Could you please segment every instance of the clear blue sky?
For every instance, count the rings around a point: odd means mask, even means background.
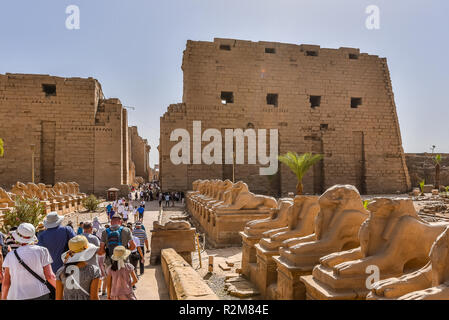
[[[101,82],[106,97],[118,97],[124,105],[137,107],[135,111],[130,110],[129,124],[138,126],[140,134],[149,140],[152,148],[151,165],[158,162],[157,146],[159,142],[159,119],[170,103],[180,102],[182,98],[182,53],[188,39],[211,41],[215,37],[295,43],[316,44],[329,48],[356,47],[362,51],[388,58],[405,152],[417,152],[430,151],[430,146],[434,144],[437,152],[449,152],[449,91],[448,84],[449,58],[449,0],[419,0],[245,0],[71,0],[5,1],[0,3],[0,73],[39,73],[69,77],[94,77]],[[365,8],[369,5],[377,5],[380,10],[380,30],[368,30],[365,26],[366,15]],[[72,4],[80,7],[80,30],[66,30],[66,7]]]

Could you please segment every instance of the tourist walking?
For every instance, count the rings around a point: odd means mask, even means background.
[[[107,269],[107,290],[108,300],[137,300],[133,291],[133,287],[137,282],[138,280],[132,264],[126,262],[127,259],[131,252],[123,246],[118,246],[114,248],[113,255],[111,256],[112,264]]]
[[[106,212],[109,217],[109,214],[113,208],[113,205],[111,203],[107,203],[109,204],[106,206]]]
[[[170,196],[168,192],[165,196],[165,206],[168,207],[169,207]]]
[[[93,227],[92,223],[88,222],[85,222],[83,228],[83,233],[82,235],[86,238],[89,243],[95,246],[96,246],[98,250],[100,246],[100,241],[98,237],[93,234]],[[91,264],[95,265],[99,267],[97,255],[93,255],[93,256],[91,261],[87,261]]]
[[[38,235],[43,232],[45,230],[45,226],[44,226],[43,222],[40,222],[37,227],[36,230],[36,236],[40,236]]]
[[[2,281],[2,275],[3,277],[2,269],[3,271],[2,267],[4,259],[4,258],[8,253],[8,249],[4,242],[6,238],[4,234],[0,232],[0,298],[1,300]]]
[[[138,261],[140,261],[139,264],[140,271],[139,275],[142,275],[144,272],[144,266],[145,246],[147,247],[146,253],[150,253],[149,248],[148,238],[146,232],[142,227],[142,223],[141,222],[137,222],[133,231],[133,236],[137,237],[139,240],[139,246],[141,250],[142,254],[142,258]]]
[[[56,285],[56,280],[55,275],[52,270],[51,264],[53,261],[48,249],[39,245],[35,245],[37,238],[35,235],[35,229],[33,225],[29,223],[23,223],[12,233],[13,239],[21,246],[12,253],[7,255],[3,263],[4,273],[2,287],[2,300],[51,300],[51,293]]]
[[[129,213],[129,207],[128,203],[126,203],[124,208],[123,215],[123,221],[126,223],[128,221]]]
[[[96,229],[97,231],[100,230],[101,226],[101,222],[100,224],[98,217],[96,215],[93,219],[92,226],[92,228]]]
[[[12,251],[16,249],[20,246],[15,240],[12,234],[16,229],[17,231],[17,227],[13,227],[9,229],[8,235],[5,241],[5,244],[7,248],[8,252]]]
[[[134,235],[133,236],[133,240],[136,245],[136,249],[132,250],[129,258],[130,262],[133,266],[136,273],[137,275],[137,268],[140,260],[143,264],[144,262],[144,253],[140,245],[140,241],[139,238]],[[132,228],[132,224],[130,223],[129,222],[128,226],[131,230]]]
[[[38,237],[38,244],[48,249],[53,260],[52,267],[53,272],[56,273],[63,264],[61,257],[62,253],[68,250],[68,241],[76,235],[72,228],[65,226],[61,226],[64,217],[60,216],[54,211],[48,214],[44,220],[44,225],[46,230],[41,233]]]
[[[58,271],[56,275],[57,279],[56,284],[56,300],[99,300],[98,294],[101,275],[100,268],[96,265],[88,263],[96,254],[98,247],[91,243],[89,243],[87,238],[83,235],[78,235],[68,241],[68,251],[62,254],[61,258],[63,259],[64,264]]]
[[[83,232],[83,222],[80,222],[79,225],[77,232],[77,235],[81,235]]]
[[[139,217],[138,221],[143,222],[144,215],[144,211],[145,211],[144,207],[140,206],[137,211],[139,216]]]
[[[74,232],[73,222],[71,221],[67,221],[69,222],[65,225],[68,227],[70,227]]]
[[[129,247],[132,251],[135,247],[134,241],[132,239],[132,233],[130,229],[126,227],[122,226],[122,217],[116,213],[111,220],[111,226],[103,231],[101,238],[99,254],[101,255],[106,253],[105,262],[105,266],[110,266],[112,253],[115,247],[121,245]]]
[[[162,193],[158,193],[159,208],[160,206],[161,208],[163,197]]]

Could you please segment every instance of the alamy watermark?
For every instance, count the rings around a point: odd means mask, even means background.
[[[365,285],[368,290],[371,290],[373,287],[374,283],[378,282],[380,279],[380,270],[378,266],[374,265],[369,265],[368,267],[367,265],[365,272],[370,275],[366,278]]]
[[[374,5],[370,5],[366,7],[365,12],[365,13],[369,15],[366,19],[365,21],[365,25],[368,30],[376,30],[380,29],[380,10],[378,6]]]
[[[247,138],[247,163],[252,164],[269,165],[266,167],[260,167],[259,170],[260,175],[272,175],[276,173],[278,169],[278,129],[269,129],[269,153],[267,156],[267,129],[249,129],[224,129],[224,164],[245,164],[245,138]],[[212,128],[206,129],[202,134],[201,125],[201,121],[193,121],[193,139],[191,139],[189,131],[185,129],[179,128],[172,131],[170,137],[170,141],[180,141],[171,148],[170,155],[171,162],[176,165],[183,164],[191,164],[190,149],[192,141],[192,150],[193,164],[223,164],[223,139],[221,130]],[[202,150],[202,142],[210,142],[208,143]],[[234,148],[234,137],[235,139],[235,151]]]
[[[78,6],[76,5],[70,5],[66,7],[65,13],[68,14],[68,15],[65,21],[65,25],[68,30],[76,30],[80,29],[80,10]]]

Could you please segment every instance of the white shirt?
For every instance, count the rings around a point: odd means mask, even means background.
[[[123,213],[125,208],[124,206],[120,204],[118,207],[117,212],[119,213]]]
[[[125,209],[123,212],[123,219],[127,219],[128,217],[128,210]]]
[[[138,249],[136,249],[140,246],[140,242],[138,237],[134,236],[133,235],[133,240],[136,246],[136,248],[130,252],[133,252],[131,253],[137,252]]]
[[[3,265],[4,268],[8,267],[11,278],[11,284],[7,298],[9,300],[20,300],[37,298],[50,293],[47,287],[38,280],[21,265],[19,263],[13,251],[6,256]],[[43,270],[44,267],[52,263],[53,261],[47,248],[36,245],[26,245],[16,249],[18,254],[25,264],[43,279],[45,280],[45,276]]]

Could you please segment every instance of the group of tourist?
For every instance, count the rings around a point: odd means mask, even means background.
[[[169,207],[170,206],[170,202],[172,207],[175,205],[175,201],[184,204],[185,198],[185,196],[183,192],[167,192],[165,193],[160,193],[159,196],[159,206],[163,205],[162,204],[162,201],[165,201],[165,207]]]
[[[134,199],[134,200],[138,200],[151,201],[158,199],[161,190],[157,182],[151,182],[153,183],[149,183],[138,185],[140,186],[136,188],[131,186],[131,190],[128,196],[128,200],[130,201]]]
[[[76,233],[71,223],[62,226],[63,217],[54,212],[49,213],[37,229],[30,223],[22,223],[16,228],[11,228],[8,235],[0,235],[0,265],[1,299],[14,300],[98,300],[100,295],[107,295],[107,299],[116,300],[135,300],[135,285],[138,281],[137,270],[139,264],[139,276],[144,273],[145,252],[149,253],[149,245],[146,232],[142,223],[143,214],[134,220],[134,224],[125,220],[125,211],[129,209],[120,210],[121,215],[118,208],[122,205],[126,208],[126,203],[123,198],[122,203],[112,208],[118,211],[109,217],[109,223],[102,226],[98,218],[80,224]]]
[[[138,221],[143,222],[144,215],[145,209],[145,202],[146,201],[142,200],[136,205],[134,207],[131,201],[127,202],[124,198],[120,198],[107,205],[106,208],[108,219],[110,221],[113,215],[116,214],[120,215],[125,223],[128,221],[131,215],[133,216],[135,222]]]

